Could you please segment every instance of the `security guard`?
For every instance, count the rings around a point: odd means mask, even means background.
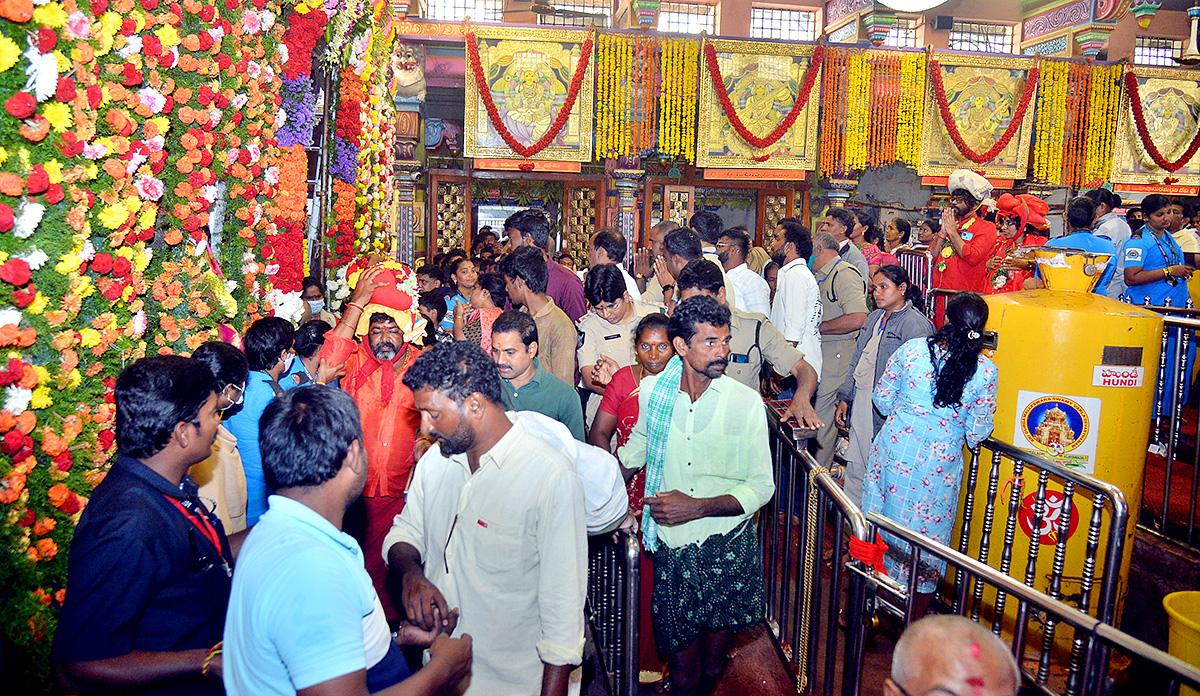
[[[633,332],[641,317],[664,310],[659,306],[631,299],[626,289],[624,277],[616,265],[605,264],[596,266],[589,271],[585,284],[585,294],[591,308],[577,323],[582,338],[577,352],[582,384],[590,393],[585,412],[585,419],[589,428],[605,389],[615,370],[634,364],[635,356]]]
[[[815,403],[816,412],[825,424],[816,437],[819,450],[815,454],[817,461],[827,468],[832,463],[837,434],[834,418],[837,404],[837,390],[844,381],[855,350],[858,334],[867,317],[866,284],[860,270],[840,256],[838,241],[829,233],[819,233],[813,236],[814,250],[811,262],[818,285],[823,312],[819,329],[823,357],[821,375]]]
[[[817,374],[801,352],[791,345],[764,314],[743,312],[727,304],[722,274],[714,263],[706,259],[690,261],[676,278],[680,301],[695,295],[705,295],[714,298],[731,311],[730,326],[731,337],[729,362],[724,374],[760,391],[762,369],[765,361],[781,376],[793,375],[797,382],[796,395],[789,406],[788,415],[796,421],[802,429],[818,429],[824,424],[812,406],[812,397],[817,386]]]

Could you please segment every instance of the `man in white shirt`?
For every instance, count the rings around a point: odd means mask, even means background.
[[[797,346],[820,377],[822,368],[822,354],[819,331],[823,311],[817,283],[806,262],[813,250],[811,235],[807,228],[794,221],[783,221],[776,229],[772,244],[772,259],[780,266],[775,297],[771,309],[770,320],[783,334],[785,338]]]
[[[735,287],[737,295],[735,307],[742,312],[760,313],[766,315],[770,314],[770,287],[764,278],[750,269],[745,261],[749,253],[750,243],[748,232],[738,228],[733,228],[722,233],[716,247],[720,261],[728,277]]]
[[[1107,189],[1097,188],[1084,194],[1097,204],[1093,229],[1095,235],[1109,239],[1116,249],[1116,258],[1109,261],[1118,265],[1106,292],[1107,296],[1113,299],[1118,299],[1127,292],[1127,286],[1124,281],[1124,261],[1123,248],[1125,243],[1132,235],[1130,226],[1123,217],[1113,211],[1121,206],[1120,196]]]
[[[597,231],[590,239],[587,254],[589,269],[601,265],[614,264],[620,271],[625,283],[626,289],[631,299],[638,301],[642,300],[642,294],[637,284],[621,264],[626,257],[627,242],[624,236],[614,230],[605,228]]]
[[[474,343],[457,342],[438,345],[416,359],[403,378],[421,413],[421,430],[437,441],[418,462],[404,511],[383,543],[390,569],[402,579],[402,596],[408,619],[423,629],[468,632],[473,638],[474,660],[466,696],[522,694],[565,696],[572,667],[582,661],[587,561],[584,493],[577,473],[564,455],[505,415],[500,378],[490,358]]]

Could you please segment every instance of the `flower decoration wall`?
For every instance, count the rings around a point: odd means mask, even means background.
[[[277,198],[281,152],[276,141],[284,70],[289,64],[277,0],[182,0],[6,0],[0,4],[0,212],[0,451],[0,545],[0,577],[7,578],[0,632],[14,664],[25,670],[7,687],[24,694],[45,691],[49,678],[49,644],[65,591],[67,549],[74,526],[115,452],[113,385],[122,365],[149,353],[184,353],[271,310],[264,298],[271,285],[265,273],[294,254],[278,231],[276,210],[266,202]],[[283,285],[290,279],[282,272],[270,281]]]

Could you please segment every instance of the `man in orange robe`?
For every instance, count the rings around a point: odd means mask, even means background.
[[[415,342],[423,333],[423,320],[417,312],[415,298],[398,287],[413,273],[401,264],[391,262],[362,271],[341,320],[327,335],[320,354],[328,365],[345,364],[340,386],[353,397],[360,410],[368,462],[368,473],[362,500],[366,528],[361,539],[366,567],[389,620],[399,620],[400,614],[386,587],[387,569],[382,557],[382,542],[404,505],[405,495],[414,465],[414,443],[418,435],[420,418],[412,393],[402,382],[403,375],[421,352]],[[366,340],[354,341],[356,334]]]
[[[951,206],[943,210],[941,229],[931,244],[930,251],[934,259],[933,287],[943,289],[986,293],[987,260],[993,256],[997,234],[995,224],[984,217],[989,206],[995,206],[990,197],[992,188],[986,177],[969,170],[955,170],[948,179],[947,186],[951,193]]]

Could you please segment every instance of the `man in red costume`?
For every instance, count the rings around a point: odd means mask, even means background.
[[[948,179],[947,186],[951,193],[951,206],[943,209],[941,230],[934,238],[930,246],[930,252],[934,260],[932,284],[934,288],[985,293],[986,289],[986,261],[993,256],[996,243],[996,226],[984,217],[989,207],[995,207],[990,197],[992,186],[983,176],[973,171],[961,169],[953,172]]]
[[[360,273],[340,322],[327,336],[320,355],[330,365],[345,364],[340,386],[355,399],[361,413],[368,469],[362,503],[366,519],[362,541],[366,567],[389,620],[401,618],[385,586],[387,570],[382,557],[382,545],[384,538],[404,506],[405,494],[414,464],[414,443],[420,426],[420,415],[415,406],[413,394],[402,382],[403,375],[421,352],[415,342],[424,332],[424,321],[417,312],[415,297],[416,287],[412,272],[402,264],[388,261]],[[354,341],[356,334],[366,340]],[[353,282],[353,270],[347,277]]]

